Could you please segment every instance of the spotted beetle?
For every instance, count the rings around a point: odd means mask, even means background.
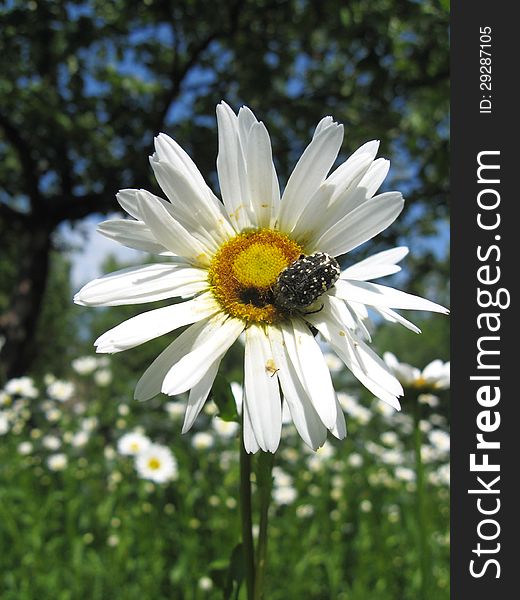
[[[272,289],[275,306],[290,312],[307,308],[335,284],[340,274],[340,268],[338,262],[328,254],[320,252],[309,255],[302,255],[295,261],[282,271]]]

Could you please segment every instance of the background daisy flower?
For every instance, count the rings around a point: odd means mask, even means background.
[[[330,117],[323,118],[280,195],[268,131],[246,106],[236,114],[223,102],[217,108],[219,150],[217,164],[222,203],[209,188],[191,158],[167,134],[158,135],[150,165],[168,201],[141,189],[120,190],[117,201],[133,220],[110,220],[99,225],[100,233],[127,246],[166,257],[163,263],[125,269],[91,281],[75,297],[75,302],[87,306],[111,306],[180,298],[180,302],[133,317],[102,335],[95,343],[98,352],[111,353],[123,351],[190,324],[153,362],[136,385],[135,397],[144,401],[162,392],[170,396],[190,392],[182,432],[189,430],[208,397],[223,356],[240,335],[245,338],[243,423],[245,450],[275,452],[280,441],[283,397],[300,436],[313,450],[323,445],[328,431],[340,439],[346,435],[345,420],[332,383],[329,367],[311,328],[317,329],[343,362],[372,393],[398,410],[402,386],[382,359],[369,348],[368,307],[385,319],[419,331],[394,309],[413,309],[447,313],[445,308],[429,301],[368,280],[399,272],[398,262],[408,253],[406,247],[381,252],[342,271],[334,257],[342,256],[377,235],[394,221],[404,206],[400,192],[376,193],[389,170],[389,161],[376,158],[379,142],[367,142],[329,175],[343,141],[343,128]]]
[[[136,456],[135,461],[136,470],[141,478],[150,480],[156,483],[165,483],[168,481],[176,479],[178,471],[177,462],[171,451],[167,447],[157,444],[150,444]]]

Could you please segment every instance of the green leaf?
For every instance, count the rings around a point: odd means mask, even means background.
[[[229,383],[225,376],[218,373],[212,388],[212,397],[219,410],[219,417],[225,421],[234,421],[239,422],[239,418],[234,397]]]
[[[224,600],[229,600],[238,598],[240,587],[244,579],[244,565],[242,543],[239,543],[234,547],[229,560],[219,559],[211,562],[209,566],[209,571],[213,582],[218,588],[222,589]]]
[[[231,554],[226,587],[224,591],[224,596],[225,600],[230,600],[234,594],[234,598],[238,598],[238,594],[245,575],[244,561],[242,543],[236,545]]]

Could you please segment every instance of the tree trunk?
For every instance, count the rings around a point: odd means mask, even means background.
[[[0,317],[0,334],[4,339],[4,344],[0,351],[0,377],[9,379],[23,374],[29,369],[37,351],[34,345],[34,336],[46,286],[49,264],[53,228],[50,223],[40,222],[31,222],[21,233],[19,261],[17,278],[12,292],[8,309]]]

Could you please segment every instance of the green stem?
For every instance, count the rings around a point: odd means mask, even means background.
[[[428,591],[430,579],[430,555],[428,539],[428,526],[425,511],[425,487],[424,468],[421,449],[422,445],[422,432],[420,426],[421,407],[416,396],[414,397],[414,443],[416,475],[416,502],[419,537],[419,548],[421,589],[420,600],[426,600],[428,595]]]
[[[254,592],[254,600],[262,600],[264,597],[264,587],[267,558],[268,524],[268,517],[272,486],[272,470],[274,462],[274,454],[262,452],[259,457],[258,462],[257,482],[260,505],[260,515],[257,553],[256,572]]]
[[[254,549],[252,531],[251,483],[251,455],[246,452],[243,441],[243,436],[242,434],[240,445],[240,505],[242,538],[242,542],[244,557],[244,566],[247,594],[247,600],[254,600],[255,565],[254,562]]]

